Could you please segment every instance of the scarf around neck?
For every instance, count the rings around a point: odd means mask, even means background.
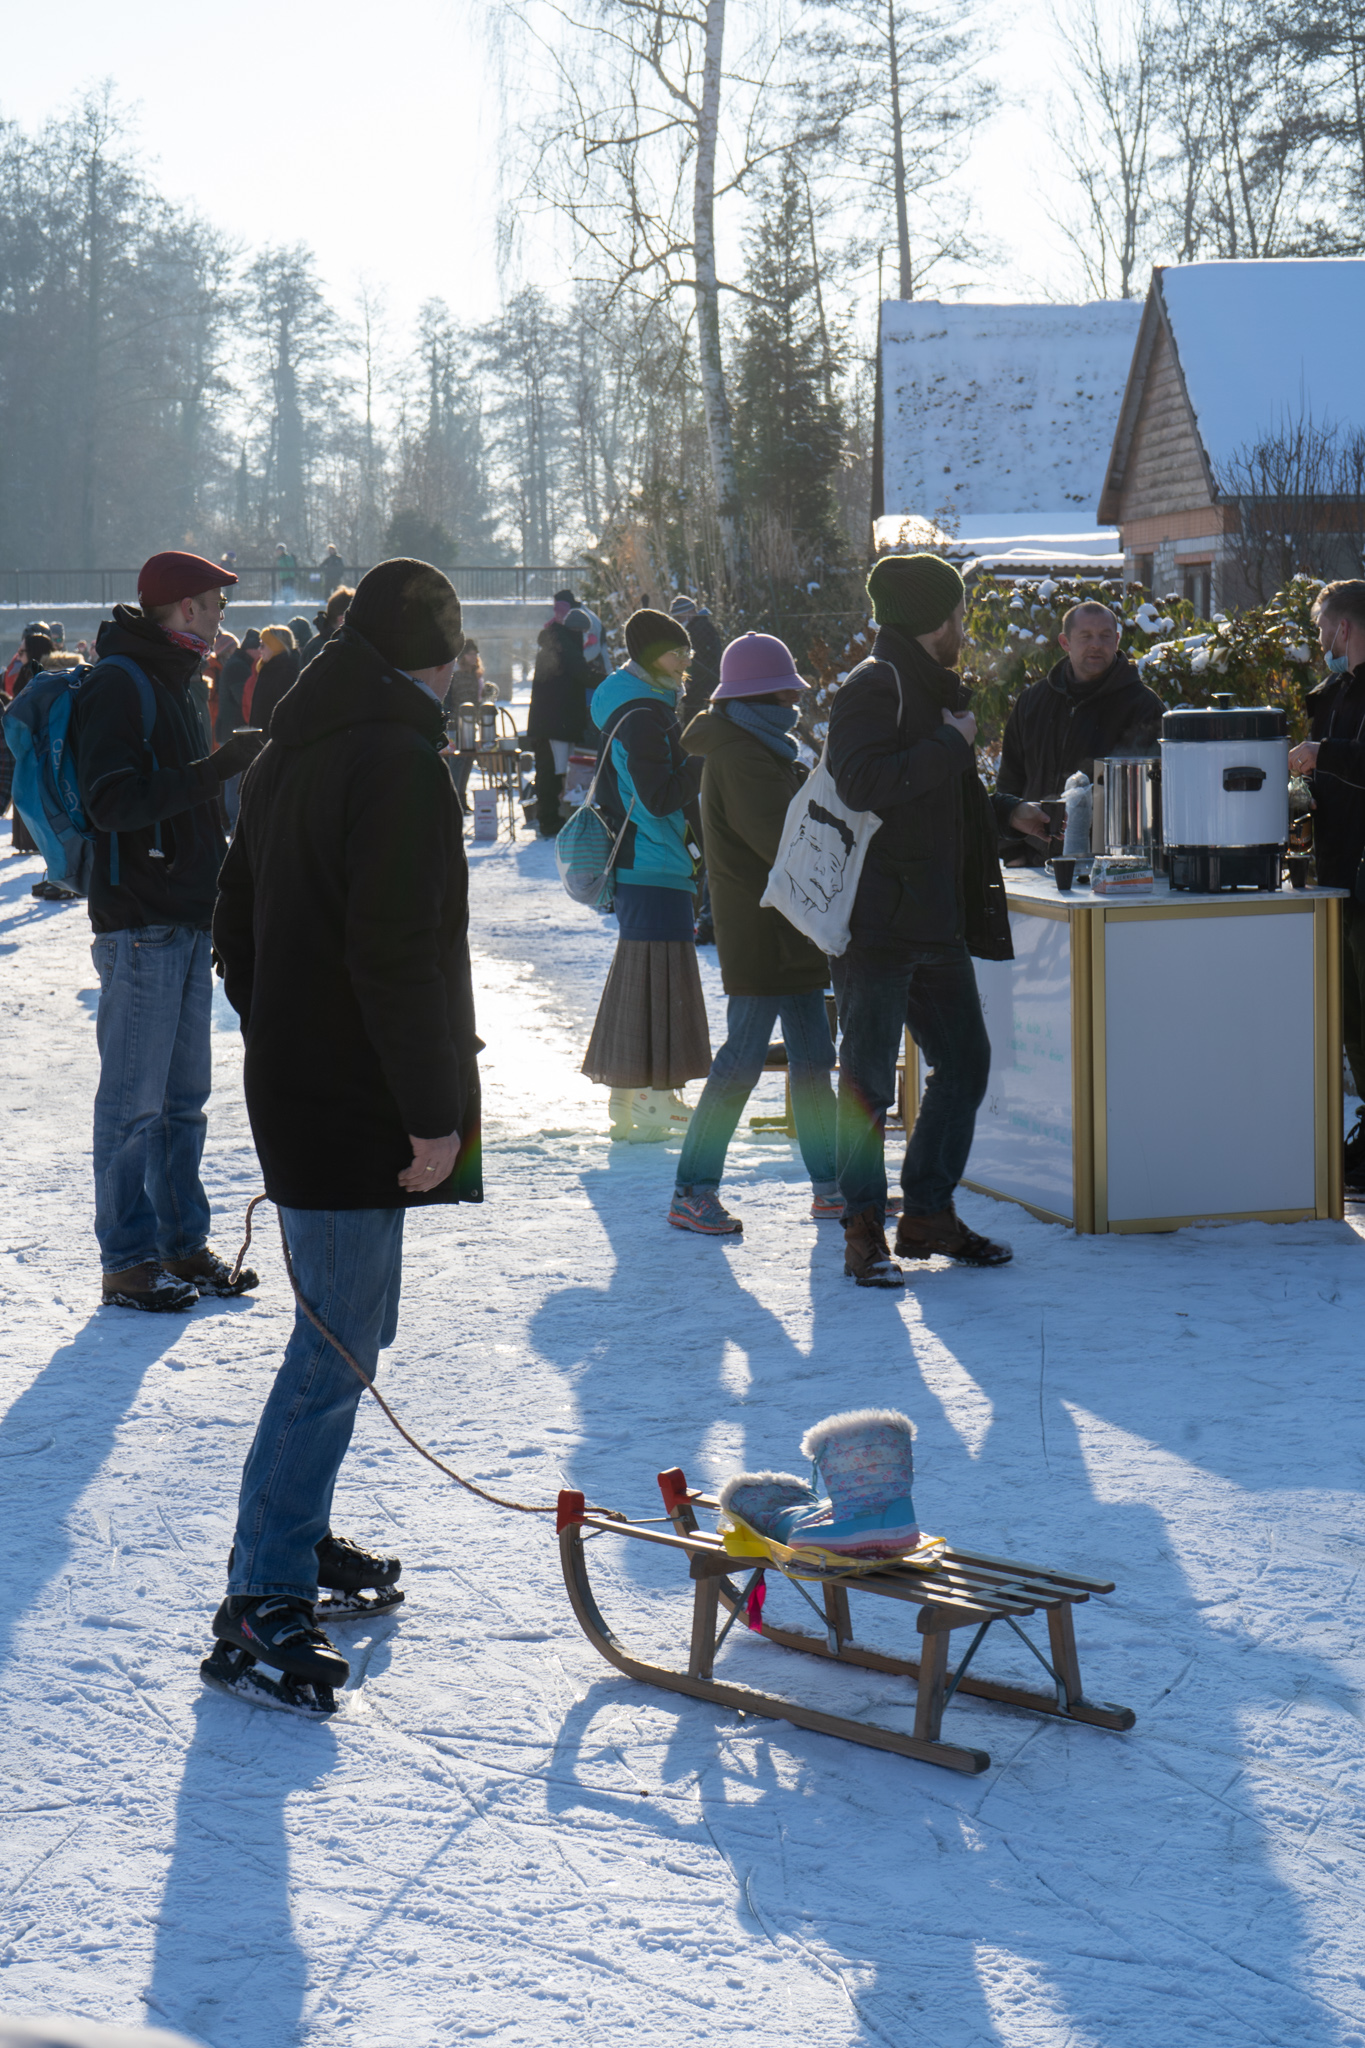
[[[793,733],[798,721],[798,710],[792,706],[752,703],[742,699],[728,699],[718,706],[728,718],[766,746],[781,759],[792,761],[797,760],[798,748]]]

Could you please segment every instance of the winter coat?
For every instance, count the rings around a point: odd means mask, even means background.
[[[698,833],[697,798],[702,776],[702,760],[685,753],[675,710],[675,691],[652,680],[643,668],[630,663],[606,678],[591,698],[591,715],[600,733],[612,735],[604,753],[599,746],[600,770],[596,801],[617,826],[629,815],[615,869],[616,879],[627,884],[694,889],[694,860],[688,848],[689,831]]]
[[[346,564],[339,554],[329,552],[319,564],[320,583],[324,598],[330,597],[331,593],[344,579],[346,572]]]
[[[229,1000],[243,1022],[246,1103],[268,1193],[278,1204],[307,1209],[391,1208],[481,1198],[478,1133],[479,1091],[467,931],[468,882],[459,805],[439,750],[445,738],[441,711],[430,695],[343,629],[319,653],[275,712],[270,742],[243,777],[240,819],[223,872],[212,932]],[[431,1194],[407,1195],[396,1180],[412,1158],[409,1135],[433,1139],[459,1130],[462,1148],[453,1176]]]
[[[1363,664],[1347,674],[1331,674],[1308,694],[1305,705],[1310,718],[1309,738],[1321,742],[1312,777],[1315,807],[1313,832],[1317,879],[1321,886],[1354,889],[1365,852],[1365,668]]]
[[[533,743],[546,740],[581,741],[589,730],[587,700],[591,690],[591,680],[583,649],[583,636],[552,620],[539,632],[526,737]]]
[[[684,727],[697,715],[708,707],[710,699],[720,680],[720,663],[723,650],[720,635],[709,612],[702,609],[684,623],[693,652],[682,710]]]
[[[269,734],[274,710],[287,691],[293,687],[298,678],[304,659],[299,650],[285,648],[259,665],[249,701],[249,717],[251,725]]]
[[[218,700],[216,733],[219,744],[223,744],[233,731],[245,725],[243,699],[244,689],[255,671],[250,652],[239,648],[228,655],[221,665],[218,681]]]
[[[992,804],[1005,847],[1012,858],[1026,852],[1030,864],[1042,865],[1048,856],[1039,844],[1009,830],[1009,816],[1020,800],[1059,799],[1068,776],[1080,771],[1093,781],[1095,760],[1114,755],[1156,755],[1165,705],[1142,680],[1134,664],[1122,654],[1095,686],[1077,688],[1068,658],[1056,664],[1045,679],[1027,686],[1017,699],[1006,725]]]
[[[204,694],[197,681],[200,656],[176,644],[136,609],[117,605],[112,618],[101,623],[96,640],[96,662],[116,653],[132,657],[152,682],[157,712],[149,744],[144,742],[141,698],[133,678],[120,668],[97,669],[82,686],[74,708],[80,801],[96,836],[88,909],[96,933],[165,925],[207,930],[211,921],[219,869],[225,848],[218,778],[213,767]],[[110,832],[118,835],[119,883],[110,881]]]
[[[716,709],[709,709],[693,720],[682,734],[687,753],[702,757],[701,811],[710,893],[723,986],[729,995],[786,995],[822,990],[830,980],[828,958],[777,910],[760,907],[790,803],[808,773],[797,761],[787,761]]]
[[[870,841],[853,909],[852,942],[866,951],[894,958],[925,944],[964,942],[979,958],[1010,959],[1013,951],[991,803],[977,775],[973,748],[941,712],[966,709],[969,694],[958,676],[933,660],[917,641],[888,626],[879,628],[871,657],[855,668],[834,698],[828,729],[828,760],[840,798],[851,808],[876,812],[884,821]]]

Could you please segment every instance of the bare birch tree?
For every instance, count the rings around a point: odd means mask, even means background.
[[[1120,0],[1116,6],[1097,0],[1081,0],[1056,18],[1058,31],[1072,54],[1074,89],[1053,106],[1053,124],[1058,148],[1070,170],[1080,207],[1075,211],[1051,215],[1079,257],[1088,288],[1099,297],[1132,298],[1140,270],[1151,255],[1150,233],[1155,209],[1154,187],[1158,61],[1158,26],[1150,0]]]
[[[535,157],[526,165],[526,190],[532,201],[568,220],[599,278],[608,307],[633,296],[648,302],[688,290],[693,297],[695,349],[726,570],[732,581],[743,574],[744,542],[736,479],[732,418],[722,350],[721,293],[735,288],[720,275],[716,238],[717,209],[780,147],[769,126],[772,69],[781,38],[769,32],[762,8],[749,7],[750,49],[738,62],[727,56],[726,39],[735,0],[581,0],[581,4],[511,9],[554,66],[558,94],[547,127],[530,124]],[[549,42],[538,25],[545,14],[557,20],[561,40]]]

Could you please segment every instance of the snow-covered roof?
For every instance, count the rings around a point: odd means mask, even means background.
[[[1164,267],[1157,276],[1201,441],[1215,473],[1237,448],[1303,413],[1322,423],[1365,425],[1365,380],[1362,376],[1362,338],[1365,334],[1365,258],[1210,262]]]
[[[1044,535],[1070,535],[1095,516],[1142,311],[1139,301],[1102,301],[1080,306],[948,304],[932,301],[889,301],[882,306],[883,441],[882,485],[885,514],[920,514],[961,530],[969,521],[998,535],[1017,526],[1035,540]]]

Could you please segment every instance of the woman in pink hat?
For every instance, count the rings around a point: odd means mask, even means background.
[[[787,1055],[798,1141],[813,1187],[812,1216],[838,1219],[843,1211],[835,1175],[836,1102],[829,1078],[836,1059],[823,995],[830,976],[827,957],[775,910],[760,907],[789,805],[807,774],[797,759],[796,704],[804,686],[786,644],[771,635],[748,633],[725,648],[711,705],[688,724],[682,744],[703,759],[701,808],[719,960],[728,1003],[728,1031],[687,1130],[668,1222],[703,1234],[737,1234],[743,1224],[719,1202],[718,1191],[729,1143],[763,1066],[774,1025],[780,1020]]]

